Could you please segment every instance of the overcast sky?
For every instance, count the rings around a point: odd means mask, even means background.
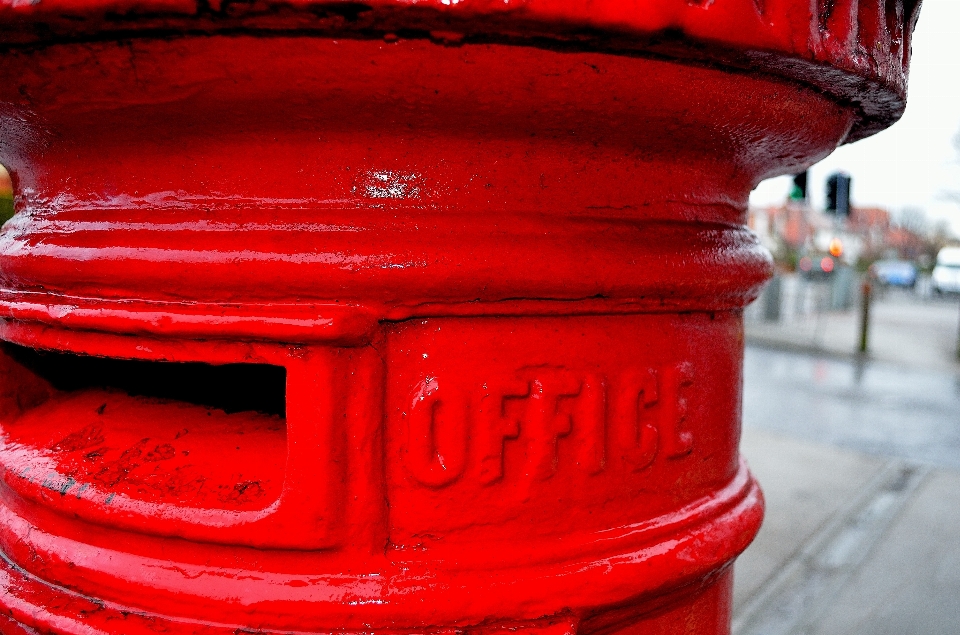
[[[932,222],[942,219],[949,221],[954,234],[960,237],[960,204],[945,199],[945,193],[952,191],[960,192],[960,154],[953,145],[953,139],[960,131],[960,0],[923,0],[919,21],[914,37],[907,108],[902,119],[886,131],[851,145],[843,146],[811,169],[809,189],[814,206],[822,207],[826,175],[842,169],[853,176],[852,200],[855,205],[885,207],[895,214],[906,208],[921,208]],[[790,177],[780,177],[762,182],[750,197],[753,205],[780,204],[790,189]]]

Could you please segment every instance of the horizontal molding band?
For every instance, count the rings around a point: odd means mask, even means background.
[[[89,328],[99,319],[129,324],[118,328],[138,332],[230,332],[260,336],[252,322],[260,320],[282,333],[344,328],[343,316],[366,312],[368,320],[397,320],[430,315],[463,315],[615,313],[657,310],[718,310],[742,307],[755,298],[771,271],[771,259],[754,234],[742,226],[710,223],[589,219],[412,217],[401,221],[352,223],[348,229],[319,223],[312,229],[282,225],[256,232],[122,231],[55,230],[24,222],[6,230],[0,240],[0,302],[6,317]]]
[[[241,570],[203,573],[203,566],[161,562],[133,554],[86,545],[45,532],[17,514],[8,504],[0,504],[4,556],[0,564],[0,579],[8,591],[0,600],[0,605],[16,619],[35,628],[66,627],[81,604],[95,604],[98,608],[83,620],[83,628],[100,627],[105,632],[139,633],[143,627],[121,621],[121,614],[164,626],[166,633],[193,633],[202,615],[190,615],[190,606],[201,612],[205,602],[202,591],[224,593],[223,583],[244,585],[245,593],[262,598],[238,608],[238,624],[251,609],[295,621],[297,632],[308,633],[369,628],[380,624],[392,630],[422,623],[424,605],[430,606],[437,627],[478,623],[492,614],[507,620],[531,619],[573,607],[591,608],[618,602],[637,601],[701,579],[733,559],[749,544],[759,527],[763,508],[761,492],[743,462],[735,478],[712,495],[710,501],[693,504],[660,519],[653,519],[631,528],[612,529],[609,536],[590,535],[578,554],[568,546],[551,560],[512,564],[417,560],[399,552],[365,563],[363,574],[309,575],[310,583],[302,586],[303,575],[258,572],[250,579]],[[184,617],[171,617],[66,590],[83,579],[95,585],[90,591],[108,597],[126,597],[134,587],[175,593]],[[32,553],[41,557],[42,569],[32,573],[22,568],[21,559]],[[56,564],[59,552],[68,552],[84,564],[66,569]],[[202,632],[214,634],[235,632],[236,624],[210,625]],[[263,632],[290,632],[291,624],[263,625]],[[211,573],[221,579],[213,591],[203,585]],[[480,587],[488,590],[480,599],[471,591]],[[348,588],[351,602],[343,603],[343,590]],[[139,580],[130,579],[130,571],[142,572]],[[62,615],[49,607],[65,607]],[[283,608],[297,606],[297,614]],[[70,578],[53,582],[60,575]]]

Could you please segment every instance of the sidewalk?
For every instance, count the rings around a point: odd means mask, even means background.
[[[858,311],[788,316],[782,323],[764,323],[757,312],[746,317],[747,343],[761,346],[792,370],[783,372],[777,381],[767,381],[767,367],[753,367],[741,449],[764,490],[767,503],[766,520],[757,538],[735,565],[734,635],[955,635],[960,632],[960,474],[945,461],[925,463],[890,449],[940,439],[946,449],[960,443],[960,411],[929,406],[931,395],[949,394],[946,403],[955,403],[960,386],[960,365],[954,356],[960,308],[956,300],[921,299],[908,293],[889,292],[874,303],[870,352],[866,362],[868,378],[881,370],[887,383],[857,387],[858,379],[828,376],[815,392],[808,383],[789,392],[791,374],[824,368],[823,356],[857,360]],[[874,435],[877,443],[829,445],[844,437],[822,434],[829,428],[816,419],[829,412],[844,433]],[[784,403],[794,417],[777,416],[777,408],[757,408],[757,395]],[[878,413],[863,426],[863,411],[885,413],[889,404],[891,421],[881,421]],[[821,357],[793,356],[768,349],[809,352]],[[862,402],[885,394],[890,389],[890,402]],[[901,444],[882,444],[883,435],[895,435]],[[925,392],[911,382],[923,376]],[[904,394],[916,395],[907,402],[895,400]],[[860,370],[862,364],[836,363]],[[938,427],[922,418],[938,418]],[[753,349],[756,360],[764,349]]]
[[[767,503],[766,520],[754,544],[736,561],[735,572],[734,635],[782,635],[803,633],[813,635],[906,635],[955,635],[960,629],[960,473],[922,467],[894,459],[883,459],[796,440],[755,429],[745,429],[741,449],[763,487]]]
[[[956,298],[924,298],[909,290],[878,289],[871,306],[868,355],[869,359],[948,372],[960,372],[960,364],[956,357],[958,330],[960,326],[960,301]],[[857,356],[860,333],[859,297],[847,311],[830,311],[819,306],[821,290],[793,277],[786,278],[784,287],[788,296],[784,302],[785,309],[778,322],[764,321],[761,314],[762,298],[747,310],[745,317],[746,339],[751,343],[792,350],[808,350],[846,357]],[[805,303],[790,296],[808,296]]]

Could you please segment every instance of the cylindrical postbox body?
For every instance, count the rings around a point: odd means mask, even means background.
[[[770,258],[743,224],[748,192],[763,178],[808,166],[838,145],[885,127],[901,113],[913,7],[896,2],[829,2],[817,13],[802,1],[482,2],[277,3],[78,2],[0,3],[0,21],[10,25],[0,67],[0,161],[13,174],[18,212],[0,233],[0,467],[0,632],[23,634],[482,632],[529,630],[557,633],[727,633],[732,562],[760,526],[763,498],[738,455],[743,338],[741,312],[770,274]]]

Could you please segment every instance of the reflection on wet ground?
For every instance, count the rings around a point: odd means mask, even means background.
[[[744,425],[769,430],[812,441],[830,444],[876,455],[899,457],[960,471],[960,375],[943,372],[910,369],[887,363],[841,359],[748,346],[745,354]]]

